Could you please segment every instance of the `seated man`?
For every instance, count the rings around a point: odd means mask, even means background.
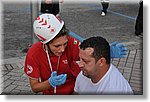
[[[133,92],[128,82],[114,65],[110,63],[110,48],[109,44],[104,38],[100,37],[92,37],[88,39],[83,41],[80,46],[79,57],[80,57],[80,61],[79,66],[81,70],[76,79],[76,81],[74,89],[74,94],[115,94],[133,94]]]

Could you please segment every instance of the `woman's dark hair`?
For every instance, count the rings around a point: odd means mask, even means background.
[[[54,38],[55,40],[55,38],[59,38],[61,36],[68,35],[68,31],[65,26],[65,24],[60,31]]]

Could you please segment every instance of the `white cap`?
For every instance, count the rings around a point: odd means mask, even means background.
[[[39,16],[39,18],[38,16],[34,22],[33,26],[34,32],[40,41],[41,40],[44,44],[49,42],[50,41],[59,33],[62,28],[64,24],[64,21],[61,20],[57,17],[52,14],[43,14]]]

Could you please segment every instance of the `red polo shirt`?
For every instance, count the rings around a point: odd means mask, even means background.
[[[58,69],[58,71],[57,68],[58,60],[58,56],[52,55],[54,56],[50,56],[50,58],[53,70],[53,71],[57,69],[57,75],[62,74],[67,74],[67,78],[65,84],[61,85],[62,86],[57,86],[56,91],[57,89],[56,94],[72,94],[73,90],[74,92],[74,87],[76,78],[80,71],[80,69],[76,61],[79,61],[79,43],[76,39],[69,37],[68,38],[68,44],[66,48],[64,53],[61,55],[59,64]],[[49,65],[47,56],[45,51],[43,48],[43,44],[40,42],[38,42],[34,44],[29,50],[26,57],[24,71],[27,75],[28,77],[39,80],[40,79],[42,80],[40,81],[45,81],[49,79],[51,74],[51,70]],[[55,89],[51,88],[42,92],[44,93],[42,94],[54,94],[54,90]]]

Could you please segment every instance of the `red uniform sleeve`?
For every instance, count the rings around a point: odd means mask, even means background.
[[[79,46],[80,42],[74,38],[69,37],[69,41],[68,45],[69,47],[68,48],[69,52],[69,56],[68,56],[70,61],[69,62],[71,69],[72,73],[76,78],[78,74],[79,74],[80,70],[80,69],[77,63],[76,62],[80,60],[79,55]]]
[[[70,44],[71,47],[70,48],[72,52],[71,51],[72,55],[72,59],[75,61],[79,61],[80,60],[79,55],[79,46],[80,42],[74,38],[71,38],[70,36],[70,41],[71,39]]]
[[[24,69],[24,71],[28,77],[29,76],[31,78],[37,79],[40,78],[40,74],[39,67],[38,63],[37,58],[36,58],[32,56],[30,56],[30,52],[29,52],[26,57]]]

